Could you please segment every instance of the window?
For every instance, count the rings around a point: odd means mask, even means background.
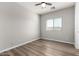
[[[62,17],[57,17],[59,18],[55,18],[47,20],[46,27],[47,30],[61,30],[62,26]]]
[[[53,26],[53,20],[51,19],[49,20],[47,20],[47,30],[52,30]]]

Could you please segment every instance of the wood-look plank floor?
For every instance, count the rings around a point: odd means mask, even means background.
[[[0,53],[0,56],[78,56],[79,54],[79,50],[75,49],[73,45],[59,42],[47,40],[41,39],[34,41],[27,44],[13,49],[2,53]]]

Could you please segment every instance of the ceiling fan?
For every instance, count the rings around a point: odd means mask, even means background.
[[[52,3],[42,2],[40,3],[35,4],[35,6],[39,6],[39,4],[42,8],[46,8],[47,4],[48,6],[52,6]]]

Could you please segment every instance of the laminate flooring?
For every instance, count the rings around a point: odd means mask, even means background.
[[[8,51],[6,51],[2,53],[0,53],[0,56],[79,56],[79,50],[78,49],[74,49],[76,48],[71,44],[64,43],[55,41],[47,40],[43,39],[39,39],[35,41],[34,41],[19,47],[12,49]]]

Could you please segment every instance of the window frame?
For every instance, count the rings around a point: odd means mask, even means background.
[[[61,16],[57,17],[54,17],[46,20],[46,31],[56,30],[62,30],[63,26],[63,17]],[[61,18],[61,27],[60,27],[57,29],[55,28],[58,28],[54,26],[54,20],[57,18]],[[47,29],[48,28],[47,25],[47,20],[53,20],[53,26],[51,30]]]

